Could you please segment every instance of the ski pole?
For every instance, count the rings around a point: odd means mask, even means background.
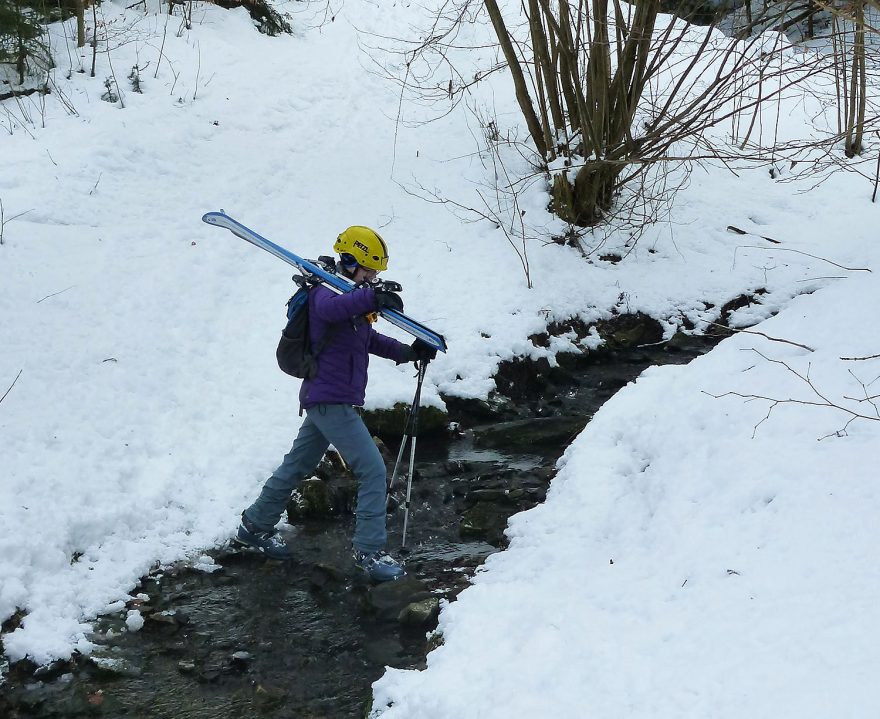
[[[413,401],[407,419],[396,462],[387,489],[386,508],[391,496],[391,490],[395,482],[403,455],[405,451],[407,442],[411,439],[410,450],[410,460],[406,495],[404,503],[404,525],[401,549],[405,549],[408,524],[408,518],[414,467],[418,428],[418,418],[420,406],[420,395],[427,367],[428,361],[424,359],[418,363],[418,381]]]
[[[420,394],[428,362],[428,360],[421,360],[419,368],[419,375],[411,421],[412,428],[411,433],[410,461],[406,495],[404,506],[404,524],[403,528],[401,550],[405,549],[407,533],[409,511],[415,459],[416,446],[418,430],[418,419],[420,404]]]
[[[423,374],[419,367],[419,378],[414,398],[407,413],[405,420],[404,431],[400,446],[391,477],[387,484],[386,491],[386,511],[390,505],[392,497],[391,492],[397,477],[403,455],[406,449],[407,443],[410,437],[410,432],[413,415],[415,410],[420,402],[421,381]]]

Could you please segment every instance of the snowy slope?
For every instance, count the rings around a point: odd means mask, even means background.
[[[89,619],[119,604],[149,567],[195,554],[224,540],[298,427],[295,383],[275,369],[273,351],[291,288],[289,267],[199,220],[204,211],[221,209],[308,258],[329,251],[339,230],[356,223],[379,228],[392,250],[389,277],[403,282],[408,312],[445,333],[452,351],[432,365],[426,401],[440,405],[439,392],[481,397],[493,388],[492,373],[502,359],[539,352],[525,339],[552,319],[578,314],[591,321],[617,305],[666,320],[670,332],[683,314],[698,323],[716,318],[718,305],[761,286],[770,292],[741,322],[763,320],[802,292],[831,287],[796,303],[843,319],[857,289],[866,308],[875,296],[869,286],[819,277],[853,275],[801,251],[852,267],[873,266],[877,209],[859,199],[828,213],[828,199],[844,193],[864,199],[871,191],[866,182],[840,177],[807,195],[758,171],[698,170],[667,223],[651,228],[625,262],[588,264],[571,248],[533,242],[529,252],[534,289],[528,291],[517,256],[491,222],[465,223],[445,206],[413,196],[421,185],[474,207],[490,176],[473,116],[464,105],[427,126],[409,122],[432,114],[432,108],[401,106],[398,88],[379,75],[362,46],[380,45],[370,31],[404,38],[425,16],[416,6],[355,3],[321,26],[295,13],[295,36],[268,38],[255,32],[246,13],[197,4],[191,31],[172,19],[163,44],[166,17],[105,2],[101,9],[113,39],[112,53],[99,55],[96,78],[59,68],[43,117],[36,99],[1,105],[0,194],[7,219],[0,256],[0,393],[22,374],[0,406],[0,620],[22,607],[27,613],[21,628],[2,637],[7,657],[42,662],[88,648]],[[646,561],[645,511],[616,515],[608,495],[639,505],[640,490],[621,489],[612,478],[629,477],[610,454],[608,469],[585,472],[599,455],[643,445],[638,432],[654,433],[650,464],[669,468],[650,477],[657,495],[670,495],[669,512],[682,512],[685,495],[706,497],[705,471],[735,488],[740,478],[729,458],[756,421],[733,401],[695,401],[668,419],[653,390],[674,379],[686,388],[730,390],[741,355],[725,349],[691,369],[661,370],[626,391],[572,448],[548,506],[513,523],[517,541],[442,618],[448,641],[424,676],[392,673],[378,686],[379,699],[411,697],[413,711],[425,712],[445,680],[440,656],[465,660],[491,642],[474,641],[470,629],[493,602],[478,599],[497,575],[538,602],[550,589],[535,580],[570,555],[606,563],[599,527],[613,527],[637,556],[615,589],[560,578],[572,591],[558,615],[563,628],[584,602],[626,595],[635,613],[624,622],[650,623],[652,615],[636,601],[642,589],[721,573],[708,552],[667,571]],[[375,361],[367,405],[386,406],[410,398],[412,378],[406,370]],[[765,450],[807,461],[800,435],[770,421],[747,447],[759,463]],[[499,74],[473,92],[472,106],[491,104],[503,129],[519,124],[507,78]],[[549,537],[540,562],[519,560],[521,543],[539,545],[543,531],[528,528],[542,516],[562,533],[597,533],[563,551]],[[522,198],[534,227],[558,232],[539,183]],[[693,451],[719,441],[720,412],[733,412],[717,461]],[[124,93],[124,107],[100,100],[112,65]],[[582,674],[551,637],[540,635],[551,663]],[[724,231],[728,223],[782,240],[784,249]],[[707,543],[717,530],[696,521],[689,548]],[[671,544],[681,532],[669,521],[650,533]],[[138,62],[144,94],[132,92],[124,78]],[[555,499],[573,491],[591,514],[568,515],[577,507]],[[806,122],[795,102],[788,116],[793,131]],[[789,537],[792,568],[807,558]],[[854,443],[849,438],[815,444],[821,451]],[[535,612],[522,631],[548,623]],[[488,30],[474,25],[470,42],[485,39]],[[718,513],[741,505],[718,497]],[[876,348],[852,346],[844,352],[875,354]],[[780,476],[799,478],[814,462]],[[632,652],[648,651],[633,632]],[[495,620],[523,618],[497,610]],[[813,494],[798,498],[808,513]],[[808,425],[809,446],[818,428]]]
[[[880,501],[875,469],[880,445],[880,412],[868,403],[843,399],[876,395],[880,371],[876,336],[867,331],[880,300],[880,285],[872,274],[799,299],[759,330],[813,347],[813,352],[746,333],[733,337],[690,365],[650,369],[607,403],[566,453],[545,505],[511,518],[509,549],[490,557],[469,588],[440,614],[444,645],[430,654],[426,672],[391,670],[375,685],[375,716],[392,717],[717,717],[871,717],[880,710],[880,690],[872,679],[880,669],[880,613],[876,601],[880,580],[875,561]],[[852,416],[836,409],[797,404],[778,404],[765,422],[769,401],[710,397],[732,392],[783,400],[822,401],[795,372],[807,375],[822,396],[869,418],[855,420],[837,437]],[[875,359],[846,362],[839,358],[871,356]]]

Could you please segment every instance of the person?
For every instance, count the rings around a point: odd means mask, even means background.
[[[290,549],[274,529],[293,491],[316,467],[331,443],[341,455],[358,479],[356,523],[352,544],[355,565],[375,581],[396,580],[405,574],[404,568],[386,552],[386,466],[380,453],[356,408],[364,404],[370,354],[392,360],[398,364],[413,361],[429,361],[436,356],[436,350],[419,339],[408,345],[376,331],[371,325],[377,311],[387,307],[402,311],[403,303],[398,294],[368,286],[388,264],[387,246],[378,233],[368,227],[352,226],[337,237],[333,250],[340,255],[336,271],[351,279],[359,288],[339,295],[319,284],[310,290],[308,302],[310,340],[313,348],[324,342],[317,358],[317,373],[310,379],[303,380],[299,394],[300,406],[306,415],[294,443],[280,465],[267,480],[255,502],[243,511],[236,537],[239,543],[257,549],[270,558],[284,560],[291,558]]]

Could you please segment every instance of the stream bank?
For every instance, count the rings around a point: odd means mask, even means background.
[[[450,417],[419,440],[405,559],[409,577],[391,585],[370,586],[351,567],[348,543],[353,529],[352,504],[354,481],[338,462],[326,461],[289,511],[290,525],[283,530],[297,555],[292,563],[274,563],[251,551],[226,547],[207,553],[211,558],[192,566],[165,567],[144,578],[124,610],[97,620],[92,640],[102,648],[92,655],[39,668],[20,662],[12,667],[0,691],[0,715],[7,717],[283,717],[361,717],[369,704],[371,685],[387,667],[423,667],[432,642],[441,601],[453,601],[488,555],[503,548],[506,519],[543,501],[558,457],[604,402],[650,365],[686,362],[713,347],[718,338],[676,336],[673,342],[659,343],[650,324],[626,322],[626,336],[595,352],[561,356],[558,368],[545,361],[503,363],[496,378],[500,392],[486,401],[446,399]],[[374,427],[388,444],[389,465],[394,462],[401,427]],[[398,508],[389,519],[389,548],[401,546],[402,511]],[[442,431],[450,419],[459,427],[455,434]]]

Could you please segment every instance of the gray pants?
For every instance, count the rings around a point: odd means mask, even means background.
[[[245,516],[260,530],[270,530],[278,522],[293,490],[312,473],[330,444],[336,448],[357,477],[359,485],[353,546],[359,551],[372,552],[383,549],[386,543],[386,468],[383,459],[363,421],[352,406],[337,404],[319,404],[306,410],[306,418],[288,454],[265,484],[258,499],[245,511]]]

